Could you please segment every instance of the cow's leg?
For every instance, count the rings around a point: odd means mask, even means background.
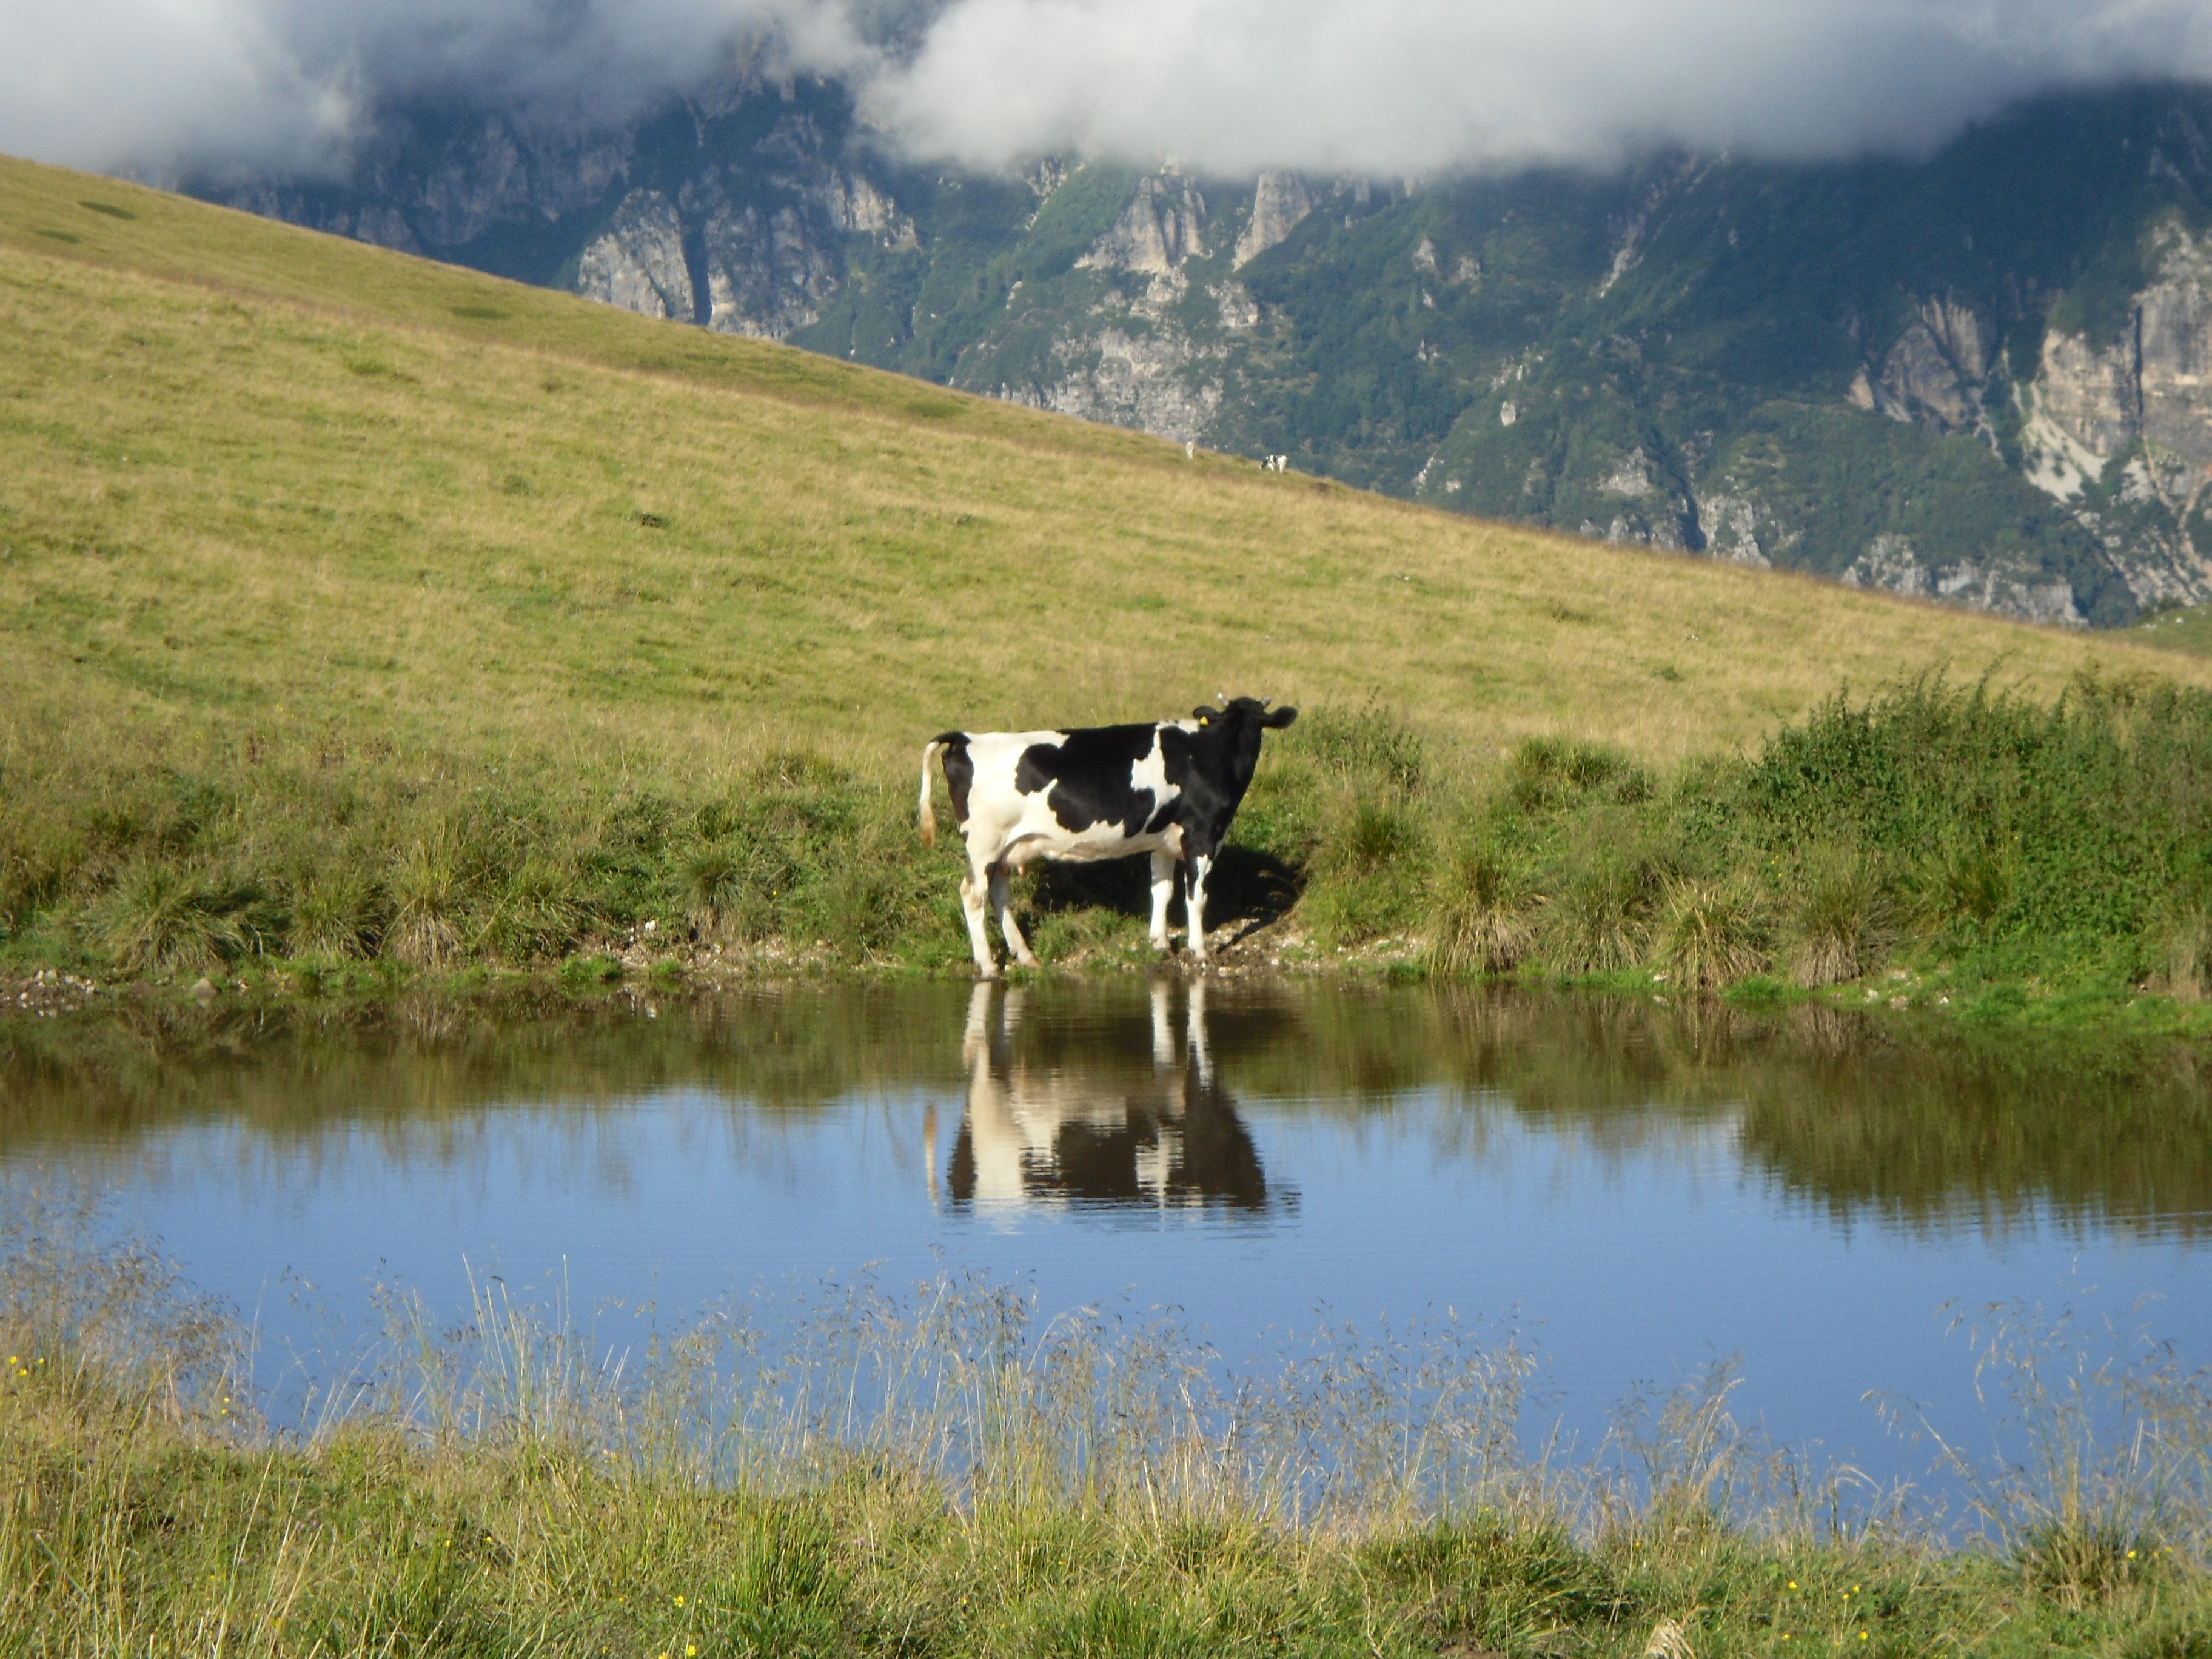
[[[993,953],[987,929],[986,904],[990,882],[971,856],[961,881],[960,892],[974,958],[979,974],[984,980],[998,978],[1000,971]]]
[[[993,993],[991,986],[979,982],[972,990],[964,1027],[963,1050],[963,1063],[972,1064],[977,1054],[988,1050],[989,1040],[988,1020]]]
[[[1208,956],[1204,928],[1206,879],[1213,860],[1206,855],[1194,854],[1188,858],[1186,897],[1189,945],[1194,956],[1201,964],[1207,960]]]
[[[1040,965],[1020,931],[1008,902],[1008,871],[1005,861],[992,866],[989,882],[989,900],[1008,949],[1019,964],[1033,967]]]
[[[1155,1068],[1164,1071],[1172,1066],[1175,1059],[1174,1037],[1170,1022],[1170,988],[1164,980],[1156,979],[1151,987],[1150,1005]]]
[[[1187,1008],[1187,1052],[1196,1068],[1200,1087],[1209,1088],[1212,1085],[1206,1006],[1206,987],[1203,979],[1190,982]]]
[[[1156,849],[1150,854],[1152,907],[1149,938],[1153,948],[1164,953],[1170,950],[1169,909],[1173,893],[1176,860],[1172,853]]]

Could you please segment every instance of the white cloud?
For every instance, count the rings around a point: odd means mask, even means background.
[[[544,106],[609,121],[726,72],[741,46],[765,47],[793,67],[852,76],[871,118],[914,153],[990,167],[1049,151],[1105,154],[1244,173],[1270,165],[1388,175],[1528,161],[1606,161],[1650,142],[1794,155],[1923,149],[2022,93],[2129,76],[2212,75],[2212,10],[2200,0],[0,0],[0,149],[96,168],[316,171],[342,165],[365,113],[392,100],[436,95],[491,107]],[[897,40],[913,49],[884,56],[868,40]]]
[[[1046,151],[1159,157],[1234,173],[1274,165],[1389,174],[1525,161],[1604,161],[1651,141],[1796,155],[1923,148],[2024,92],[2128,75],[2202,75],[2212,69],[2212,23],[2201,0],[957,0],[911,64],[877,79],[865,103],[872,118],[918,151],[988,166]]]
[[[131,167],[158,171],[201,146],[258,156],[285,156],[310,167],[326,161],[353,122],[354,105],[344,75],[312,76],[255,9],[219,0],[76,0],[65,6],[7,0],[0,3],[0,150],[100,169]]]
[[[0,0],[0,150],[97,169],[131,168],[148,173],[324,170],[342,164],[360,123],[380,101],[430,95],[497,108],[544,106],[600,120],[621,120],[651,101],[728,73],[740,48],[763,48],[801,69],[865,74],[875,56],[857,37],[840,0]]]

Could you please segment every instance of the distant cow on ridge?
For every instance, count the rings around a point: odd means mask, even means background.
[[[976,967],[986,979],[999,975],[984,917],[987,898],[1011,952],[1025,966],[1036,962],[1006,906],[1007,875],[1036,858],[1085,862],[1149,852],[1152,860],[1151,942],[1164,952],[1169,946],[1167,916],[1177,860],[1185,865],[1188,936],[1194,957],[1206,960],[1204,916],[1206,880],[1255,769],[1264,730],[1286,728],[1297,717],[1293,707],[1268,711],[1265,700],[1239,696],[1218,708],[1199,708],[1189,720],[1072,730],[980,733],[948,732],[931,739],[923,750],[919,815],[921,842],[934,845],[936,828],[931,798],[930,763],[939,754],[967,851],[961,893]]]

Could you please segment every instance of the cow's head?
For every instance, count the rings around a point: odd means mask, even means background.
[[[1266,699],[1242,696],[1233,699],[1224,699],[1219,708],[1200,707],[1194,710],[1194,717],[1201,727],[1240,725],[1251,721],[1261,728],[1279,730],[1289,726],[1297,718],[1297,710],[1289,705],[1268,712]]]

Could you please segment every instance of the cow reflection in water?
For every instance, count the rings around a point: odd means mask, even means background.
[[[1122,1042],[1100,1042],[1094,1029],[1082,1048],[1051,1052],[1050,1038],[1027,1046],[1020,1042],[1024,993],[979,983],[969,1003],[963,1055],[969,1071],[967,1110],[950,1163],[947,1185],[954,1205],[986,1210],[1060,1204],[1160,1208],[1206,1206],[1256,1212],[1268,1207],[1267,1183],[1249,1133],[1214,1076],[1207,1047],[1204,984],[1190,985],[1182,1042],[1174,1028],[1171,987],[1161,981],[1152,988],[1149,1054],[1136,1021]]]

